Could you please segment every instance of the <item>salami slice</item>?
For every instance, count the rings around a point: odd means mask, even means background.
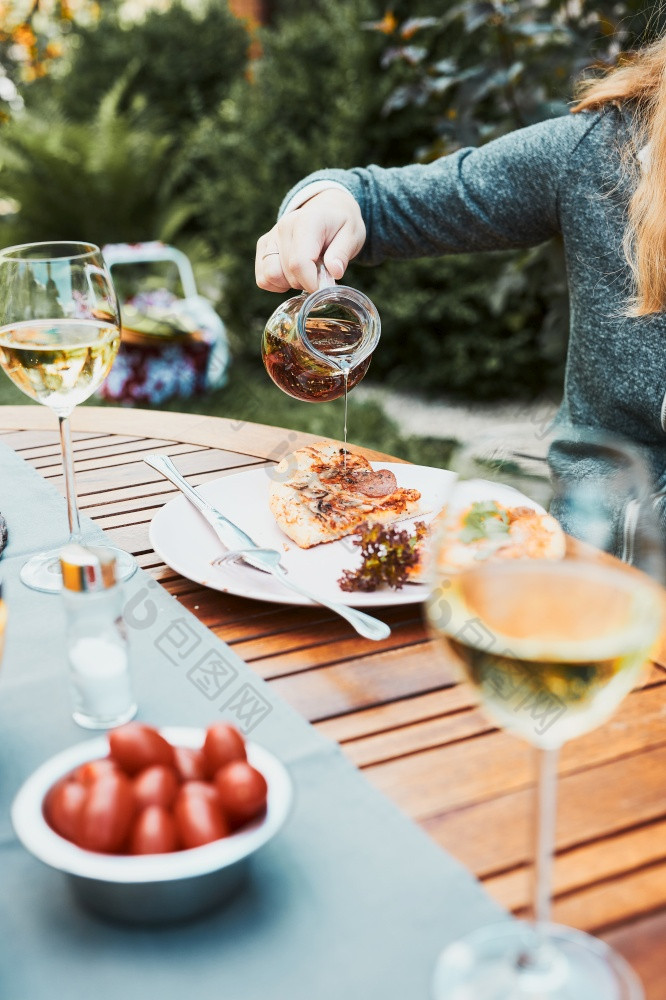
[[[365,495],[371,497],[381,497],[386,496],[394,492],[397,488],[397,481],[393,472],[386,469],[376,471],[372,470],[361,470],[355,471],[351,479],[352,486]]]

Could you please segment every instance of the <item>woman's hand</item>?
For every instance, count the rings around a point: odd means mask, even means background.
[[[316,194],[297,209],[284,215],[270,231],[258,239],[255,264],[256,281],[259,287],[270,291],[281,292],[291,289],[303,289],[311,293],[318,288],[317,266],[322,259],[328,271],[336,281],[342,278],[350,260],[359,253],[365,241],[366,232],[358,204],[351,193],[340,188],[330,188]]]

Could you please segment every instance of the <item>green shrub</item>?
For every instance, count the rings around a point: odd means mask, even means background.
[[[373,358],[372,378],[397,389],[411,389],[432,397],[445,393],[451,397],[489,399],[538,395],[544,392],[557,394],[563,379],[564,355],[561,338],[562,325],[566,331],[567,299],[559,244],[551,244],[545,257],[542,250],[510,254],[490,254],[399,262],[390,261],[375,269],[351,265],[349,281],[372,297],[382,316],[382,341]],[[537,287],[535,269],[552,290],[549,298],[533,293],[532,282]],[[552,315],[562,321],[552,334],[546,319]],[[548,264],[555,273],[548,283]]]
[[[169,134],[158,134],[134,123],[129,115],[118,111],[118,101],[122,90],[120,86],[104,98],[93,120],[85,123],[68,121],[58,111],[20,112],[0,130],[0,197],[11,198],[20,204],[19,211],[0,223],[0,236],[4,243],[58,239],[83,239],[100,244],[111,241],[137,241],[169,236],[180,225],[187,210],[175,197],[163,165],[172,154],[175,139]]]
[[[96,24],[80,26],[73,31],[60,72],[48,79],[37,81],[24,92],[31,106],[47,98],[56,102],[63,114],[74,121],[87,121],[93,118],[100,103],[119,77],[130,75],[120,101],[120,111],[142,107],[148,120],[161,126],[172,135],[182,135],[203,115],[213,112],[227,93],[231,84],[241,76],[246,68],[249,39],[243,23],[231,14],[226,3],[212,1],[195,9],[175,1],[165,12],[151,11],[140,23],[124,24],[118,15],[119,4],[106,2],[100,6],[101,16]]]

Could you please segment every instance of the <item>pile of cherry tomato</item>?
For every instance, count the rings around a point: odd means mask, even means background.
[[[267,783],[263,775],[248,763],[243,737],[233,726],[219,722],[208,727],[202,749],[172,746],[155,728],[132,722],[109,733],[109,756],[82,764],[51,787],[44,800],[44,816],[53,830],[79,847],[96,852],[137,855],[166,853],[197,847],[228,836],[263,813],[266,807]]]

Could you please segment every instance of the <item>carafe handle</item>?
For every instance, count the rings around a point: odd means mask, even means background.
[[[336,283],[327,269],[322,259],[319,263],[317,272],[318,276],[318,290],[328,287],[333,287]]]

